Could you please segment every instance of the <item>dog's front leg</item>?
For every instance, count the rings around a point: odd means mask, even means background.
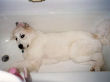
[[[23,71],[25,67],[26,68],[31,72],[32,71],[39,71],[39,69],[41,65],[41,60],[27,59],[19,62],[14,63],[13,66],[14,67],[18,68],[20,71]]]

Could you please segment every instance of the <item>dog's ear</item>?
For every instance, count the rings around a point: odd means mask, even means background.
[[[24,22],[16,22],[16,26],[19,27],[28,28],[29,26],[30,25]]]
[[[17,27],[21,27],[25,25],[21,22],[17,22],[15,23]]]
[[[16,26],[18,26],[18,22],[16,22]]]
[[[29,26],[29,24],[25,23],[24,24],[24,28],[28,28]]]
[[[21,22],[17,22],[15,23],[17,27],[25,27],[25,23]]]

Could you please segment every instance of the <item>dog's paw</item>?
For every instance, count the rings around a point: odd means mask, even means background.
[[[97,72],[101,71],[101,68],[100,67],[96,67],[94,66],[90,68],[90,71],[93,72]]]

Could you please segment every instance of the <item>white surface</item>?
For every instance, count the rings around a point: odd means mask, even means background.
[[[32,75],[33,82],[110,82],[110,72],[94,72],[96,73],[92,72],[75,72],[71,73],[34,73],[30,74]]]
[[[38,71],[41,73],[49,73],[47,72],[55,73],[56,72],[61,73],[66,72],[64,73],[70,72],[74,72],[78,71],[79,72],[83,72],[81,71],[85,72],[89,71],[90,67],[89,65],[83,65],[75,63],[71,61],[63,61],[65,62],[56,63],[58,64],[45,65],[41,66],[40,70]]]
[[[21,82],[21,80],[15,76],[7,72],[1,71],[0,72],[0,82]]]
[[[8,39],[6,39],[8,38],[4,36],[4,38],[3,36],[1,40],[0,38],[0,69],[3,69],[1,70],[6,69],[6,70],[9,69],[11,67],[13,67],[14,63],[18,61],[21,61],[23,59],[22,56],[21,52],[18,48],[15,41],[11,41]],[[7,62],[3,62],[2,59],[2,58],[4,55],[8,55],[9,56],[9,60]],[[8,40],[10,41],[7,41]]]

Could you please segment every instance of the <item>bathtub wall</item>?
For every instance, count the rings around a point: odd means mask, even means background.
[[[34,3],[30,2],[27,0],[0,0],[0,20],[1,26],[0,28],[3,30],[5,30],[1,28],[5,28],[9,29],[9,31],[15,27],[14,23],[17,21],[23,21],[27,22],[37,29],[43,31],[47,32],[58,31],[65,31],[75,29],[84,29],[88,30],[88,29],[93,31],[95,27],[93,26],[95,25],[102,20],[106,18],[110,18],[109,14],[110,14],[109,10],[110,10],[109,4],[110,2],[109,0],[73,0],[45,0],[44,2]]]

